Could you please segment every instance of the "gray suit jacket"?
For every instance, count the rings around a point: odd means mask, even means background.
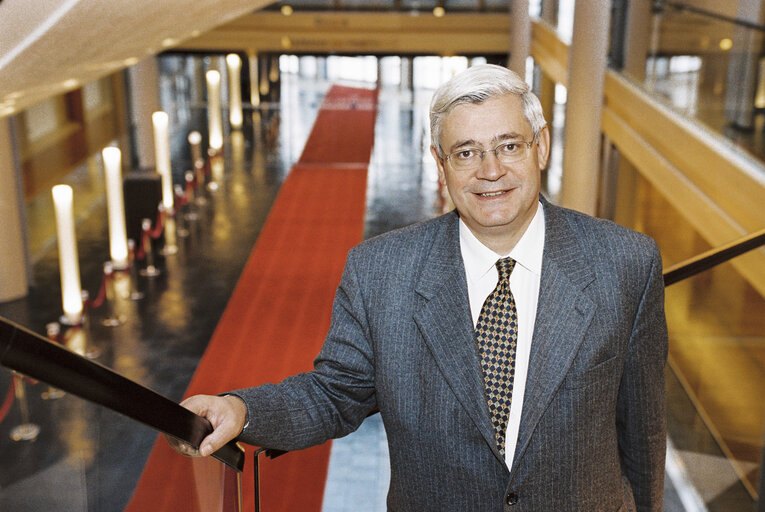
[[[546,233],[539,301],[517,449],[510,472],[497,450],[486,404],[468,301],[466,279],[459,246],[458,217],[455,212],[363,242],[351,251],[335,299],[331,326],[313,371],[272,384],[235,392],[248,403],[249,423],[240,440],[256,445],[293,451],[351,433],[375,407],[381,411],[390,447],[391,479],[387,505],[391,511],[602,511],[661,510],[665,447],[665,407],[663,371],[667,350],[661,259],[656,246],[649,238],[616,225],[551,205],[544,201]]]

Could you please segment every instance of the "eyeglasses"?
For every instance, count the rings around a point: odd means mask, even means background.
[[[507,165],[518,162],[527,158],[530,148],[536,140],[536,136],[530,141],[506,141],[501,143],[492,149],[486,150],[482,150],[478,148],[463,148],[453,152],[445,156],[444,161],[449,160],[456,171],[469,171],[477,169],[481,164],[486,154],[490,152],[494,154],[500,164],[505,164]]]

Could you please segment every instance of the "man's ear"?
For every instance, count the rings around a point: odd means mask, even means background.
[[[438,170],[439,178],[441,182],[445,183],[445,175],[444,162],[439,156],[437,151],[435,147],[431,145],[430,150],[431,154],[436,162]]]
[[[540,171],[546,168],[550,152],[550,132],[548,127],[546,124],[540,131],[537,137],[537,157]]]

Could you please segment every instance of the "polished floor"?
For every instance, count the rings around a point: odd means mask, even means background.
[[[94,310],[90,316],[89,346],[101,352],[97,360],[173,399],[181,399],[286,173],[299,156],[322,97],[330,84],[327,80],[289,74],[282,77],[280,102],[264,104],[256,115],[248,116],[242,133],[226,133],[225,170],[217,191],[204,193],[208,203],[197,206],[199,220],[188,222],[189,236],[178,240],[179,253],[159,260],[163,273],[155,279],[137,277],[137,288],[145,294],[144,300],[116,299],[112,307],[126,316],[126,323],[118,327],[101,326],[106,309]],[[13,442],[9,434],[24,419],[20,399],[0,426],[0,511],[64,510],[100,512],[121,510],[129,499],[156,435],[147,428],[69,395],[52,401],[42,398],[48,387],[42,383],[26,385],[27,418],[42,428],[36,442]],[[708,411],[699,407],[697,392],[704,382],[683,369],[689,365],[684,346],[673,341],[673,365],[667,368],[670,434],[665,511],[752,511],[753,500],[739,478],[741,472],[755,472],[760,460],[731,463],[731,449],[718,433],[725,423],[717,419],[712,430]],[[430,90],[408,91],[391,85],[381,89],[375,143],[369,171],[365,238],[436,215],[442,207],[435,170],[428,151],[426,113]],[[388,477],[386,436],[378,418],[372,417],[354,434],[334,442],[323,510],[328,511],[383,510]],[[0,305],[0,314],[41,333],[60,315],[58,265],[47,197],[41,195],[28,203],[30,232],[34,232],[34,284],[28,298]],[[84,197],[77,224],[83,287],[95,294],[102,279],[101,267],[107,256],[105,206],[100,198],[100,161],[97,154],[66,177]],[[175,176],[190,166],[184,133],[205,126],[205,106],[194,100],[190,57],[179,57],[163,66],[162,90],[163,108],[171,113],[171,124],[180,127],[172,143]],[[739,380],[734,380],[728,396],[741,398],[732,415],[735,420],[739,411],[757,411],[762,388],[742,389]],[[698,340],[704,346],[720,340],[699,335],[706,324],[685,331],[679,325],[672,338]],[[752,324],[749,331],[752,353],[760,353],[761,324]],[[746,382],[759,383],[762,361],[753,365]],[[0,391],[6,391],[11,373],[0,368]],[[556,169],[546,175],[550,192],[556,188]],[[688,304],[690,291],[675,299],[671,290],[667,298]],[[668,304],[671,326],[678,314],[673,304]],[[701,357],[718,358],[717,352],[704,350]],[[738,369],[726,368],[726,374],[736,376]]]

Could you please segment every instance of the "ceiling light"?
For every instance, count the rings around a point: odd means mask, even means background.
[[[289,5],[283,5],[281,8],[281,13],[286,16],[288,16],[292,15],[293,11],[293,8]]]
[[[728,51],[732,48],[733,44],[732,40],[729,38],[725,38],[721,40],[720,39],[719,45],[720,49],[724,51]]]
[[[438,18],[442,18],[445,14],[445,10],[442,6],[438,6],[433,9],[433,15]]]

